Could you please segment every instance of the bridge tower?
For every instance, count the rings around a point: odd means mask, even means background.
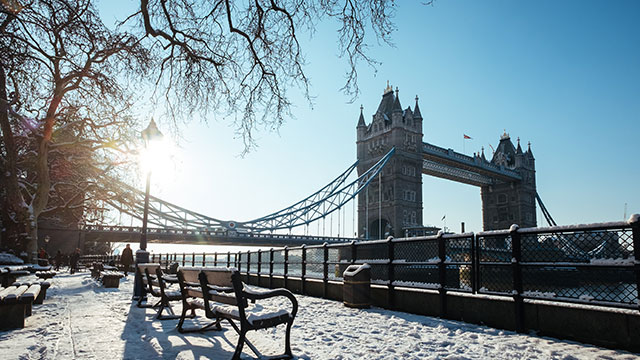
[[[423,121],[418,104],[418,97],[413,111],[409,106],[403,110],[399,98],[397,86],[395,92],[388,83],[377,110],[373,116],[370,125],[365,123],[362,106],[357,126],[357,141],[358,175],[360,175],[373,165],[392,148],[395,147],[395,153],[380,175],[362,192],[358,196],[358,236],[362,238],[374,239],[383,238],[387,235],[402,236],[405,228],[422,226],[422,142],[423,134],[422,125]]]
[[[536,210],[536,198],[535,161],[529,144],[527,151],[523,152],[518,137],[516,149],[511,141],[509,134],[505,133],[500,137],[500,142],[492,157],[491,163],[505,169],[513,170],[520,175],[521,181],[501,181],[497,179],[494,184],[481,186],[481,193],[483,216],[483,230],[490,230],[507,229],[513,224],[517,224],[521,227],[537,227]],[[483,152],[481,156],[485,161]]]

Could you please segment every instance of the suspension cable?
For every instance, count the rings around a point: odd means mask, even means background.
[[[341,208],[338,208],[338,220],[337,235],[338,239],[340,236],[340,218]]]
[[[365,223],[365,239],[369,239],[369,192],[370,189],[368,187],[366,190],[366,195],[365,202],[366,200]]]
[[[352,200],[352,232],[354,233],[354,237],[357,237],[356,224],[355,208],[356,204],[356,198],[355,196]],[[359,199],[361,195],[358,195],[357,198]]]
[[[379,196],[378,213],[379,217],[378,221],[379,229],[378,235],[378,239],[382,239],[382,232],[381,213],[382,191],[382,186],[381,177],[382,173],[381,171],[378,175],[379,189]]]

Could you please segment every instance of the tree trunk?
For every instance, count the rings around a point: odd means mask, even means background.
[[[2,139],[6,152],[4,160],[4,170],[1,175],[6,197],[6,205],[3,209],[3,222],[6,218],[8,223],[2,225],[6,230],[3,237],[6,239],[14,239],[8,243],[13,243],[21,248],[21,250],[26,250],[30,258],[34,258],[32,239],[29,237],[33,236],[31,229],[35,226],[30,226],[32,215],[27,204],[24,200],[23,195],[18,182],[17,159],[17,153],[13,135],[8,116],[9,112],[8,105],[9,103],[6,90],[6,77],[4,67],[0,63],[0,128],[2,131]],[[37,253],[37,239],[35,245],[35,250]]]

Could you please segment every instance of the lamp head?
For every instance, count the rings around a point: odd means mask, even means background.
[[[163,136],[163,135],[158,128],[153,118],[152,118],[149,124],[146,129],[144,129],[141,133],[142,138],[146,146],[152,142],[158,141],[162,140]]]

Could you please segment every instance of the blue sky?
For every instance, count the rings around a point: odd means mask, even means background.
[[[208,126],[194,120],[184,130],[177,155],[168,170],[154,174],[152,193],[177,204],[220,219],[248,220],[278,210],[316,191],[355,161],[355,129],[361,103],[368,123],[377,106],[387,81],[399,88],[402,107],[413,106],[416,94],[420,97],[420,106],[424,119],[424,141],[463,152],[463,132],[474,138],[464,143],[467,155],[484,148],[490,154],[489,144],[496,146],[504,129],[515,139],[520,136],[523,147],[530,141],[536,161],[538,192],[558,224],[567,224],[622,220],[627,202],[627,215],[640,212],[640,169],[638,165],[640,124],[640,1],[442,1],[426,7],[415,1],[398,1],[394,47],[380,46],[372,39],[372,55],[382,63],[375,72],[363,63],[359,74],[361,94],[353,104],[341,91],[347,64],[336,56],[336,23],[324,22],[304,45],[314,98],[313,108],[292,90],[295,118],[289,119],[278,132],[261,131],[258,135],[258,149],[241,159],[242,142],[224,119],[210,121]],[[423,176],[424,224],[443,225],[441,218],[446,215],[447,226],[457,232],[463,220],[468,230],[481,231],[480,188]]]

